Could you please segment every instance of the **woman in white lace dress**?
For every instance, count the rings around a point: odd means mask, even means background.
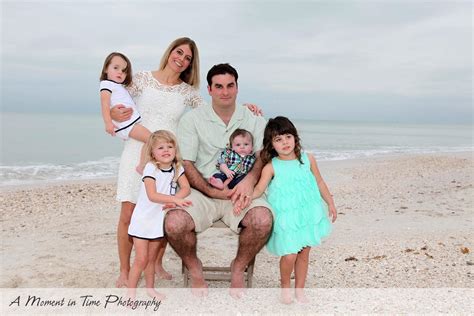
[[[185,110],[186,106],[195,107],[201,105],[203,101],[198,92],[199,82],[199,58],[197,46],[193,40],[185,37],[177,39],[171,43],[165,52],[161,60],[159,70],[140,72],[134,75],[132,84],[129,90],[142,117],[141,124],[152,132],[159,129],[169,130],[175,133],[179,119]],[[125,142],[119,169],[117,188],[117,200],[121,202],[121,212],[117,232],[118,249],[120,262],[120,275],[116,283],[118,287],[126,286],[130,267],[130,254],[133,245],[127,233],[132,213],[136,203],[140,184],[140,176],[134,168],[138,165],[142,143],[131,139]],[[157,265],[155,270],[159,277],[171,280],[171,275],[163,269],[162,260],[166,245],[165,239],[158,253]],[[130,110],[119,105],[111,109],[111,115],[114,120],[120,121],[128,118],[131,114]]]

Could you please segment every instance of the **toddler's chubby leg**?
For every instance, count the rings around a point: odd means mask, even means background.
[[[136,167],[136,171],[140,174],[142,175],[145,167],[145,145],[142,145],[141,151],[140,154],[139,164]]]
[[[140,124],[136,123],[133,127],[129,134],[129,138],[130,137],[141,142],[146,143],[148,140],[151,134],[149,130]],[[136,171],[142,175],[143,171],[145,164],[145,146],[142,146],[139,163],[136,168]]]
[[[214,187],[220,190],[223,190],[224,188],[224,182],[220,179],[213,176],[212,175],[209,179],[209,183]]]

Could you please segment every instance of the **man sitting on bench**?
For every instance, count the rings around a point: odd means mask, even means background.
[[[181,118],[178,128],[178,138],[186,175],[193,189],[189,198],[194,204],[186,209],[173,209],[167,212],[164,225],[168,242],[180,257],[190,273],[193,292],[198,295],[207,295],[207,285],[203,276],[202,264],[196,254],[196,233],[203,232],[216,221],[221,220],[235,232],[239,234],[238,251],[231,265],[231,296],[241,297],[244,284],[244,272],[247,266],[265,244],[271,232],[273,218],[270,207],[265,198],[251,199],[254,187],[260,176],[262,165],[257,152],[257,159],[252,169],[239,184],[231,190],[227,188],[220,190],[210,186],[207,180],[215,171],[215,163],[221,151],[225,147],[231,133],[238,128],[248,130],[254,137],[254,151],[261,149],[266,120],[262,117],[253,115],[246,107],[236,105],[236,97],[238,92],[237,71],[228,64],[220,64],[212,67],[207,74],[208,92],[212,99],[212,105],[202,106],[187,113]]]

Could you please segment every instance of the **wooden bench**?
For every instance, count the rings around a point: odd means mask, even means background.
[[[208,281],[231,281],[231,267],[213,266],[203,266],[203,271],[204,279]],[[254,267],[255,261],[255,256],[250,262],[245,270],[244,275],[244,280],[248,289],[252,287]],[[189,287],[190,276],[189,271],[182,261],[183,287]],[[214,222],[211,228],[221,229],[222,228],[229,228],[221,220]]]

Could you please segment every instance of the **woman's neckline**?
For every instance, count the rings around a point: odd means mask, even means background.
[[[173,87],[178,86],[184,83],[185,82],[181,80],[181,82],[171,85],[163,83],[155,77],[154,73],[153,72],[155,71],[150,71],[150,74],[153,79],[160,85],[168,87]]]

